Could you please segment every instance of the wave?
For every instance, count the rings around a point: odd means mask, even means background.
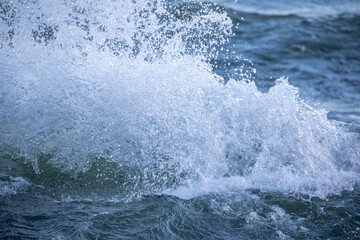
[[[226,7],[230,13],[235,11],[245,13],[243,14],[256,15],[266,17],[284,17],[295,16],[313,19],[320,18],[332,18],[343,15],[358,15],[360,11],[360,4],[354,0],[344,1],[340,6],[337,1],[296,1],[290,2],[286,1],[280,2],[271,2],[263,1],[259,2],[247,1],[236,1],[216,0],[215,2],[221,5]]]
[[[7,25],[1,36],[6,42],[0,50],[0,138],[2,158],[23,160],[19,168],[31,167],[34,173],[23,173],[35,183],[55,188],[74,185],[74,191],[78,191],[85,186],[86,191],[100,192],[103,187],[107,193],[123,195],[167,193],[185,197],[238,188],[251,188],[300,193],[324,197],[353,187],[358,181],[360,172],[358,135],[348,132],[342,123],[328,120],[325,110],[311,108],[298,97],[298,89],[288,84],[285,78],[278,79],[275,86],[266,93],[260,92],[254,83],[240,73],[227,82],[213,72],[210,59],[217,58],[222,47],[232,35],[232,23],[223,8],[210,4],[178,4],[159,1],[105,1],[100,4],[90,1],[55,1],[50,4],[41,2],[8,1],[2,4],[2,26]]]

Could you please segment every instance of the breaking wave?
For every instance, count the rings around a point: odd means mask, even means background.
[[[60,1],[5,1],[0,4],[1,29],[0,65],[0,145],[3,159],[20,162],[22,168],[30,168],[25,177],[40,184],[55,186],[76,186],[78,191],[85,185],[94,191],[104,189],[120,195],[168,193],[187,198],[209,193],[248,188],[304,194],[322,197],[352,188],[359,180],[360,167],[359,160],[360,147],[358,134],[348,132],[343,123],[327,120],[327,111],[312,108],[298,97],[298,89],[288,84],[285,78],[278,79],[275,86],[265,93],[258,90],[254,82],[240,71],[226,83],[221,76],[214,73],[210,60],[227,53],[222,47],[232,35],[232,23],[223,8],[214,4],[155,1],[101,1]]]

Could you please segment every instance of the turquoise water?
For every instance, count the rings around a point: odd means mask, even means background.
[[[279,1],[272,3],[265,1],[216,1],[212,2],[174,1],[103,1],[81,0],[36,1],[0,1],[0,237],[6,239],[353,239],[360,238],[360,144],[359,139],[360,68],[360,4],[356,1],[343,1],[341,6],[335,1]]]

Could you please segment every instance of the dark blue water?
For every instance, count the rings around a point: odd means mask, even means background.
[[[339,1],[196,1],[177,1],[126,0],[97,2],[92,0],[26,1],[0,0],[0,238],[6,239],[360,239],[360,2],[353,0]]]
[[[274,3],[254,1],[239,1],[235,3],[227,3],[229,16],[231,16],[235,24],[239,24],[235,31],[235,36],[232,41],[243,57],[252,61],[257,69],[256,79],[259,87],[267,88],[273,85],[273,79],[283,76],[288,77],[291,84],[299,88],[304,99],[310,102],[316,102],[329,111],[331,111],[330,118],[350,121],[358,121],[360,96],[359,81],[359,57],[358,50],[360,46],[359,25],[359,4],[355,1],[345,1],[340,4],[336,1],[293,1],[289,3],[278,1]]]

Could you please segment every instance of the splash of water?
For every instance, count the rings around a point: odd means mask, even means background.
[[[358,181],[360,172],[359,157],[360,147],[356,135],[348,133],[340,123],[327,120],[325,111],[312,108],[298,98],[298,89],[289,85],[286,79],[280,79],[268,93],[259,92],[254,83],[245,79],[233,79],[224,84],[222,78],[213,73],[208,60],[217,56],[218,50],[231,36],[231,21],[220,7],[210,4],[179,3],[167,4],[162,1],[107,1],[103,2],[66,0],[49,2],[35,1],[28,2],[16,1],[1,3],[1,35],[2,43],[0,51],[0,111],[1,151],[15,158],[22,156],[30,163],[39,175],[47,169],[41,169],[39,159],[47,159],[52,167],[77,176],[93,171],[92,166],[100,161],[116,164],[126,177],[122,184],[131,190],[147,194],[164,192],[184,197],[191,197],[214,191],[224,191],[235,188],[252,188],[301,193],[323,197],[352,187]],[[99,178],[102,174],[100,167],[93,178]]]

